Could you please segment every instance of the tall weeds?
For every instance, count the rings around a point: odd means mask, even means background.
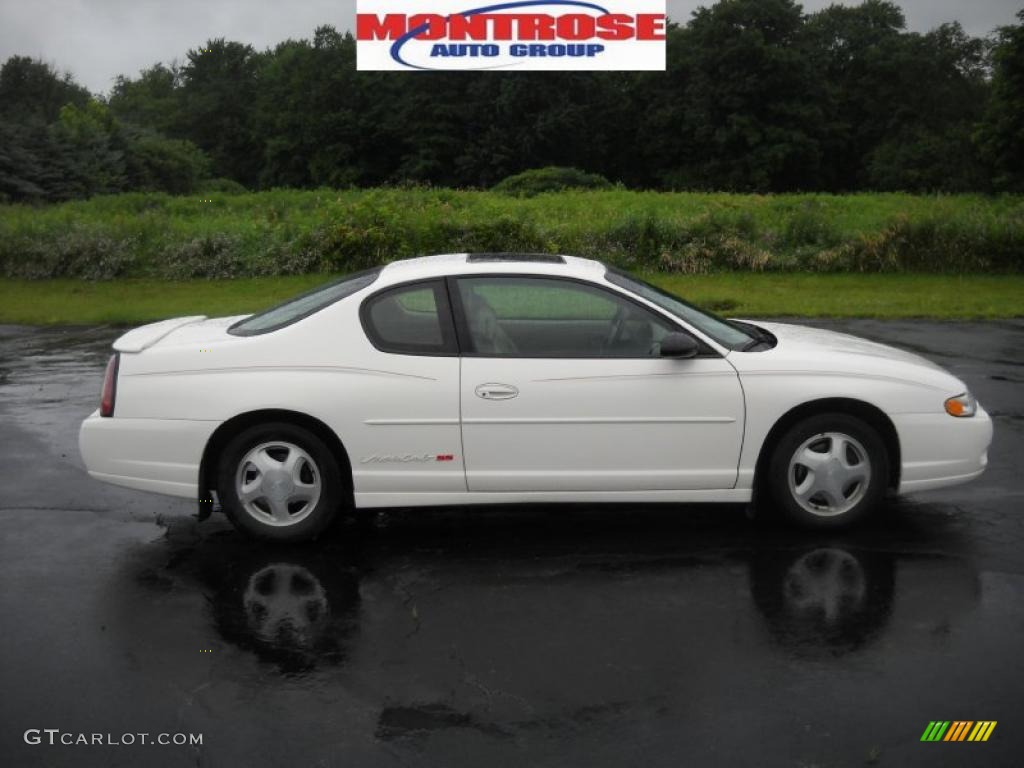
[[[188,198],[159,194],[123,194],[47,207],[0,206],[0,274],[8,277],[110,279],[126,276],[189,277],[231,277],[347,271],[424,253],[475,251],[539,251],[579,254],[630,268],[685,273],[734,271],[921,272],[1024,272],[1024,199],[1016,197],[873,195],[746,195],[634,192],[623,190],[561,192],[518,198],[494,193],[425,188],[365,190],[277,190],[239,195],[212,189]]]

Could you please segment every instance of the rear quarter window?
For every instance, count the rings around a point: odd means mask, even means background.
[[[368,339],[379,351],[400,354],[449,356],[457,354],[454,329],[444,281],[434,279],[386,289],[366,299],[360,310],[361,320]]]
[[[247,336],[268,333],[292,324],[321,310],[371,285],[379,276],[381,267],[354,274],[320,287],[237,322],[228,329],[229,333],[238,336]]]

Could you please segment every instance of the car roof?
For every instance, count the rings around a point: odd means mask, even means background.
[[[553,254],[484,253],[454,253],[427,256],[391,262],[383,268],[379,279],[390,284],[441,276],[471,274],[521,274],[578,277],[592,280],[606,273],[606,265],[594,260]]]

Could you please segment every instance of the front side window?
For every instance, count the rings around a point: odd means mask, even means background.
[[[376,268],[371,270],[352,275],[313,290],[260,313],[255,314],[236,323],[228,329],[231,334],[241,336],[256,335],[273,331],[294,323],[372,284],[379,275],[381,268]]]
[[[444,283],[440,279],[393,288],[374,295],[364,302],[361,311],[363,325],[369,339],[381,351],[403,354],[428,355],[457,355],[454,331]]]
[[[539,277],[496,276],[458,278],[458,291],[466,321],[469,346],[468,353],[486,356],[591,358],[610,357],[640,358],[660,356],[660,341],[673,330],[667,321],[644,308],[601,288],[567,280]]]
[[[738,324],[731,322],[692,305],[680,298],[624,272],[609,267],[605,278],[611,283],[647,300],[695,327],[726,348],[734,350],[747,348],[758,339]]]

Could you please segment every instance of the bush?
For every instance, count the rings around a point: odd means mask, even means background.
[[[128,187],[133,189],[166,192],[172,194],[186,194],[194,191],[209,172],[209,159],[192,142],[165,138],[155,133],[146,132],[132,138],[127,144],[126,157]]]
[[[172,279],[206,278],[211,279],[249,276],[253,274],[251,266],[242,254],[241,244],[238,238],[221,234],[214,234],[192,239],[180,244],[170,246],[165,250],[163,262],[160,266],[161,273]]]
[[[196,188],[195,191],[201,194],[210,194],[233,195],[245,194],[249,191],[240,183],[231,179],[225,178],[214,178],[199,183]]]
[[[608,189],[613,185],[604,177],[599,174],[587,173],[576,168],[551,166],[543,168],[528,170],[505,178],[493,187],[493,191],[517,197],[531,197],[542,193],[563,191],[569,189]]]
[[[0,246],[0,270],[5,277],[36,279],[70,277],[91,280],[105,280],[129,275],[135,266],[133,255],[137,250],[135,242],[131,239],[119,240],[84,230],[73,229],[54,238],[32,239],[27,238],[3,242]]]
[[[364,190],[285,190],[215,196],[212,203],[160,193],[129,193],[55,205],[0,205],[0,272],[10,276],[42,277],[77,276],[98,279],[122,276],[229,277],[353,270],[419,254],[467,251],[528,251],[575,254],[603,260],[629,268],[697,272],[722,270],[903,271],[962,273],[987,271],[1024,272],[1024,200],[1016,197],[873,195],[807,195],[775,196],[607,191],[566,192],[533,198],[514,198],[489,192],[416,188]]]
[[[808,246],[830,247],[837,244],[839,240],[838,234],[827,214],[819,203],[812,199],[800,204],[791,215],[785,226],[783,236],[785,243],[793,247]]]
[[[530,221],[505,215],[494,218],[486,218],[480,221],[462,225],[448,224],[442,228],[442,241],[434,250],[440,252],[532,252],[545,250],[543,241],[535,226]]]
[[[772,261],[772,253],[747,240],[727,235],[719,235],[700,240],[696,240],[686,244],[676,251],[664,253],[659,260],[658,267],[664,271],[694,274],[722,271],[764,271],[770,268]]]
[[[1020,271],[1024,266],[1024,251],[1021,247],[1019,232],[1013,232],[1011,227],[992,226],[980,221],[954,222],[929,216],[916,221],[904,216],[893,221],[879,233],[862,237],[844,248],[849,258],[848,268],[860,271],[896,271],[949,272]]]
[[[393,237],[386,228],[379,226],[362,226],[344,222],[318,228],[296,239],[289,251],[298,261],[315,267],[314,271],[336,271],[345,272],[356,271],[382,263],[394,257],[395,245]]]
[[[648,265],[660,262],[667,254],[681,246],[687,238],[667,224],[649,215],[645,216],[631,216],[609,228],[605,237],[602,250],[618,265],[625,267]]]

